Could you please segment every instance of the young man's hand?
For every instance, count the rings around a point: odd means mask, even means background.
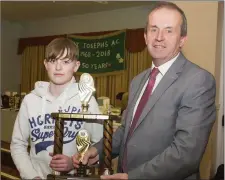
[[[91,147],[85,154],[83,158],[82,164],[87,165],[85,164],[91,165],[96,163],[99,159],[98,153],[96,148],[95,147]],[[79,168],[79,162],[80,164],[79,157],[79,153],[75,154],[72,158],[73,162],[73,166],[76,168]]]
[[[52,156],[52,159],[50,163],[50,166],[53,170],[61,172],[68,172],[72,170],[73,168],[72,158],[62,154],[58,154],[53,156],[53,153],[49,153],[50,156]]]

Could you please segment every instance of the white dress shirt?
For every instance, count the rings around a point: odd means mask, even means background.
[[[152,94],[153,93],[155,89],[163,77],[171,66],[175,61],[179,55],[181,53],[178,53],[177,56],[176,56],[172,59],[161,65],[157,67],[159,71],[158,75],[156,76],[156,80],[154,86],[152,90]],[[133,117],[134,117],[137,107],[144,92],[148,83],[149,77],[148,79],[143,87],[143,88],[139,96],[135,105],[133,113]],[[155,67],[154,63],[152,61],[152,65],[151,70]]]

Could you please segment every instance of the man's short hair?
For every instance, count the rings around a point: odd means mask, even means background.
[[[66,54],[65,58],[67,58],[71,60],[78,60],[79,54],[79,49],[77,45],[71,39],[65,38],[61,37],[63,38],[57,38],[53,40],[47,45],[45,53],[45,60],[48,61],[55,60],[61,58],[64,54],[65,50],[67,50],[67,54]]]
[[[181,36],[183,37],[187,35],[187,20],[185,14],[181,8],[180,8],[175,4],[171,2],[160,1],[158,2],[153,2],[153,6],[152,4],[149,14],[154,11],[158,9],[165,8],[175,10],[179,12],[182,18],[181,31]],[[147,33],[147,32],[148,20],[145,28],[145,33]]]

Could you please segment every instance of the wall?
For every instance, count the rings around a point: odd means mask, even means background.
[[[23,29],[21,25],[20,24],[6,21],[2,21],[1,24],[1,75],[1,92],[7,91],[19,91],[20,75],[20,57],[17,53],[18,42],[18,38],[20,38]]]
[[[216,51],[216,66],[215,77],[217,80],[217,96],[216,100],[218,105],[218,117],[217,121],[215,125],[215,131],[216,133],[214,135],[216,140],[214,143],[213,154],[214,158],[213,165],[214,165],[212,171],[214,171],[215,172],[220,164],[224,164],[224,127],[222,127],[222,117],[224,113],[224,89],[223,85],[224,79],[224,2],[219,2],[218,15],[218,19],[217,40],[217,47],[223,47],[221,48],[217,48]],[[222,62],[220,60],[221,58]]]
[[[184,52],[191,61],[206,69],[214,75],[215,69],[215,62],[216,46],[217,24],[218,2],[209,2],[211,1],[205,2],[204,1],[198,2],[199,1],[193,2],[185,2],[177,1],[176,4],[182,8],[186,14],[188,23],[188,40],[184,47]]]
[[[134,8],[128,8],[116,10],[89,14],[74,16],[49,20],[33,22],[34,23],[27,23],[25,26],[25,30],[23,34],[23,37],[44,36],[49,35],[66,34],[73,33],[90,32],[94,32],[112,30],[122,29],[129,28],[139,28],[144,26],[146,22],[146,18],[148,10],[148,7],[136,7]]]

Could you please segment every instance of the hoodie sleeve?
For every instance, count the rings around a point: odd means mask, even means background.
[[[91,137],[91,141],[92,143],[96,143],[101,140],[101,139],[103,136],[103,126],[101,122],[91,122],[89,123],[85,123],[84,128],[89,132]],[[90,98],[89,106],[89,110],[91,114],[101,114],[99,109],[98,104],[95,98],[92,96],[91,100]]]
[[[28,145],[29,133],[29,126],[27,108],[26,101],[26,97],[25,97],[22,103],[15,122],[12,137],[10,148],[12,158],[17,168],[20,173],[21,178],[28,179],[32,179],[35,177],[39,176],[35,169],[34,168],[27,150]]]

